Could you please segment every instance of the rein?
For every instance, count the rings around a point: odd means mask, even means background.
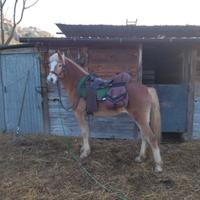
[[[59,74],[52,70],[52,71],[49,72],[57,76],[58,78],[59,79],[64,72],[64,75],[66,65],[64,61],[66,60],[75,66],[78,70],[82,72],[86,75],[88,75],[90,74],[79,65],[71,59],[65,56],[64,57],[64,58],[61,56],[59,52],[58,53],[62,59],[62,69],[60,73]],[[58,79],[57,85],[59,100],[60,103],[62,108],[67,111],[72,110],[70,109],[76,110],[77,107],[79,103],[80,99],[80,97],[77,98],[76,102],[72,103],[74,104],[66,108],[63,103],[61,97],[61,88],[59,82],[59,81]]]
[[[60,104],[62,108],[66,111],[70,111],[71,109],[76,110],[77,107],[79,103],[80,99],[80,97],[77,98],[76,102],[75,102],[71,105],[67,107],[65,107],[62,101],[61,95],[62,97],[61,92],[61,87],[59,83],[59,82],[58,80],[57,85],[59,100]]]

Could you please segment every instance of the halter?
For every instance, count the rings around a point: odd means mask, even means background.
[[[63,57],[59,51],[57,51],[58,56],[59,60],[61,59],[62,62],[61,63],[62,67],[61,65],[61,70],[59,74],[54,71],[56,69],[54,68],[55,69],[50,71],[50,73],[54,74],[57,78],[59,78],[63,75],[61,74],[64,74],[66,67],[65,60],[64,62]],[[57,60],[56,68],[57,66],[60,61],[59,62]]]

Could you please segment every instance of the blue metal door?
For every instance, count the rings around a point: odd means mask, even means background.
[[[154,85],[154,86],[157,91],[159,97],[161,114],[162,126],[162,132],[186,132],[187,130],[187,121],[188,101],[188,85],[186,84],[182,84],[178,85],[169,84],[171,85]]]
[[[18,51],[5,53],[1,56],[2,76],[4,94],[5,110],[5,120],[7,132],[11,132],[16,131],[20,115],[20,111],[22,104],[23,96],[25,89],[26,79],[29,71],[29,75],[26,87],[26,91],[25,95],[24,104],[22,110],[22,116],[20,124],[21,131],[24,133],[38,133],[43,131],[42,103],[42,99],[40,93],[37,92],[37,88],[40,87],[40,67],[38,58],[37,53],[33,52],[32,50],[28,49],[28,51],[23,50],[23,52]]]

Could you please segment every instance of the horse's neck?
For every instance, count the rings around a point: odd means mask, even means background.
[[[85,74],[77,68],[75,66],[71,65],[69,67],[68,65],[64,78],[62,79],[62,83],[64,87],[67,91],[69,95],[75,92],[76,86],[81,77],[85,76],[87,74]]]

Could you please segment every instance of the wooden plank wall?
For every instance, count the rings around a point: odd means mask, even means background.
[[[136,78],[136,74],[138,63],[138,50],[137,48],[135,49],[88,49],[88,68],[90,72],[95,72],[95,73],[103,78],[109,78],[113,75],[120,72],[125,71],[130,73],[133,78]]]
[[[49,84],[48,85],[48,103],[49,111],[48,109],[49,115],[49,130],[50,134],[55,135],[74,136],[79,136],[80,132],[80,130],[77,122],[75,118],[74,114],[75,113],[70,110],[66,111],[67,110],[63,109],[59,101],[59,98],[57,85]],[[69,108],[70,106],[70,104],[68,100],[68,97],[62,85],[61,86],[61,101],[65,108]]]

